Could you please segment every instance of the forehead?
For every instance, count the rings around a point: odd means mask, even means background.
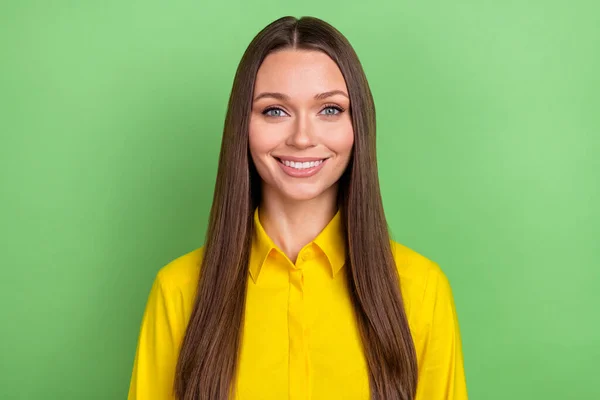
[[[342,74],[336,63],[326,54],[319,51],[291,49],[286,49],[269,54],[260,66],[256,77],[255,88],[256,93],[264,91],[282,92],[291,96],[301,96],[305,94],[311,95],[332,90],[342,90],[347,91],[346,83]]]

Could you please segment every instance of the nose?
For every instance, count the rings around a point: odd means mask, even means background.
[[[293,124],[291,133],[289,136],[286,145],[293,146],[302,149],[314,146],[315,145],[314,128],[313,123],[307,113],[303,113],[305,114],[298,115]]]

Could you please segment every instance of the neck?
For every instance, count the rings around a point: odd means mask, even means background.
[[[337,211],[337,186],[331,188],[319,196],[309,200],[290,200],[271,190],[267,187],[263,188],[262,201],[259,208],[259,218],[265,231],[279,249],[286,254],[291,261],[295,263],[299,252],[306,245],[315,239],[331,220]]]

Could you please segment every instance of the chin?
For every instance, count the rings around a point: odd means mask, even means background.
[[[313,185],[306,185],[309,187],[303,187],[303,185],[291,185],[287,187],[280,187],[280,192],[284,198],[294,201],[305,201],[312,200],[319,197],[327,194],[329,188],[320,187],[310,187]]]
[[[318,192],[306,191],[283,191],[281,192],[284,198],[294,201],[306,201],[314,199],[318,197],[324,193],[322,191]]]

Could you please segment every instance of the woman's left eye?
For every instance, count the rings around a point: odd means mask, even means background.
[[[343,111],[340,107],[332,106],[327,106],[329,107],[325,107],[321,112],[322,114],[327,115],[336,115],[342,112]]]

